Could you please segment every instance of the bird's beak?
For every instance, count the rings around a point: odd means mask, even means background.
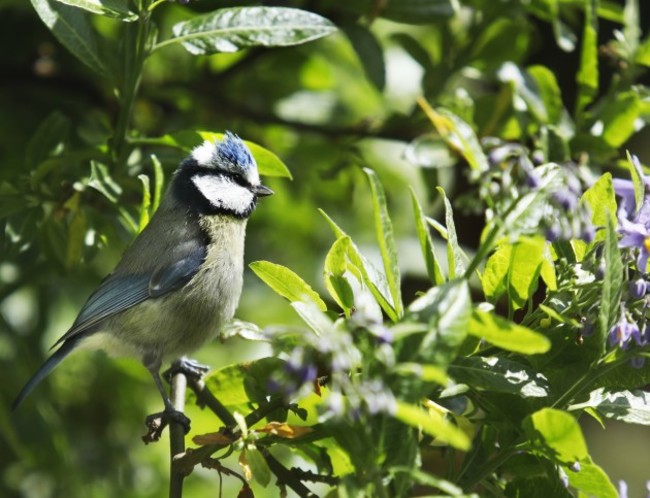
[[[274,194],[273,190],[265,186],[260,184],[260,185],[255,186],[252,191],[258,197],[264,197],[269,196]]]

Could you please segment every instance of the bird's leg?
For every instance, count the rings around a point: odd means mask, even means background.
[[[175,374],[180,373],[193,380],[197,381],[201,379],[205,373],[209,372],[210,367],[200,364],[195,360],[184,357],[182,357],[173,362],[168,370],[164,371],[162,375],[165,380],[170,383],[172,378]]]
[[[186,434],[190,431],[190,419],[181,412],[175,409],[163,385],[159,372],[161,361],[153,358],[150,362],[145,359],[144,364],[151,374],[156,385],[161,395],[165,407],[164,411],[146,416],[145,423],[149,430],[142,438],[145,443],[155,442],[159,440],[164,429],[170,422],[177,422],[183,426]]]

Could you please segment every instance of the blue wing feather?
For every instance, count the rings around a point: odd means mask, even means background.
[[[107,318],[126,310],[150,298],[157,298],[182,287],[197,273],[208,252],[203,244],[184,244],[183,251],[185,257],[179,259],[171,265],[162,265],[157,267],[152,271],[129,275],[111,274],[105,279],[90,297],[80,312],[71,329],[58,340],[53,347],[83,332],[87,331]]]

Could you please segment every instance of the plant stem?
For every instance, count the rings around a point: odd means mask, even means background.
[[[113,161],[117,166],[125,163],[128,156],[128,146],[127,137],[132,118],[134,103],[140,84],[144,63],[149,54],[148,41],[150,30],[150,12],[143,8],[139,13],[139,17],[137,22],[125,25],[125,38],[123,50],[123,78],[119,94],[120,108],[115,129],[115,133],[111,144]]]
[[[185,431],[183,425],[172,421],[169,426],[170,436],[170,475],[169,498],[182,498],[183,492],[183,481],[186,474],[178,469],[174,464],[175,460],[181,457],[185,451]],[[185,395],[187,383],[187,378],[181,371],[173,375],[171,382],[170,398],[174,407],[178,411],[183,412],[185,403]]]

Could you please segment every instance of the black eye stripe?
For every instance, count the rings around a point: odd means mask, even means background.
[[[186,159],[181,165],[179,172],[182,175],[191,178],[196,175],[207,176],[224,177],[230,179],[239,185],[252,191],[253,187],[241,174],[229,171],[206,167],[198,164],[196,160],[192,159]]]

